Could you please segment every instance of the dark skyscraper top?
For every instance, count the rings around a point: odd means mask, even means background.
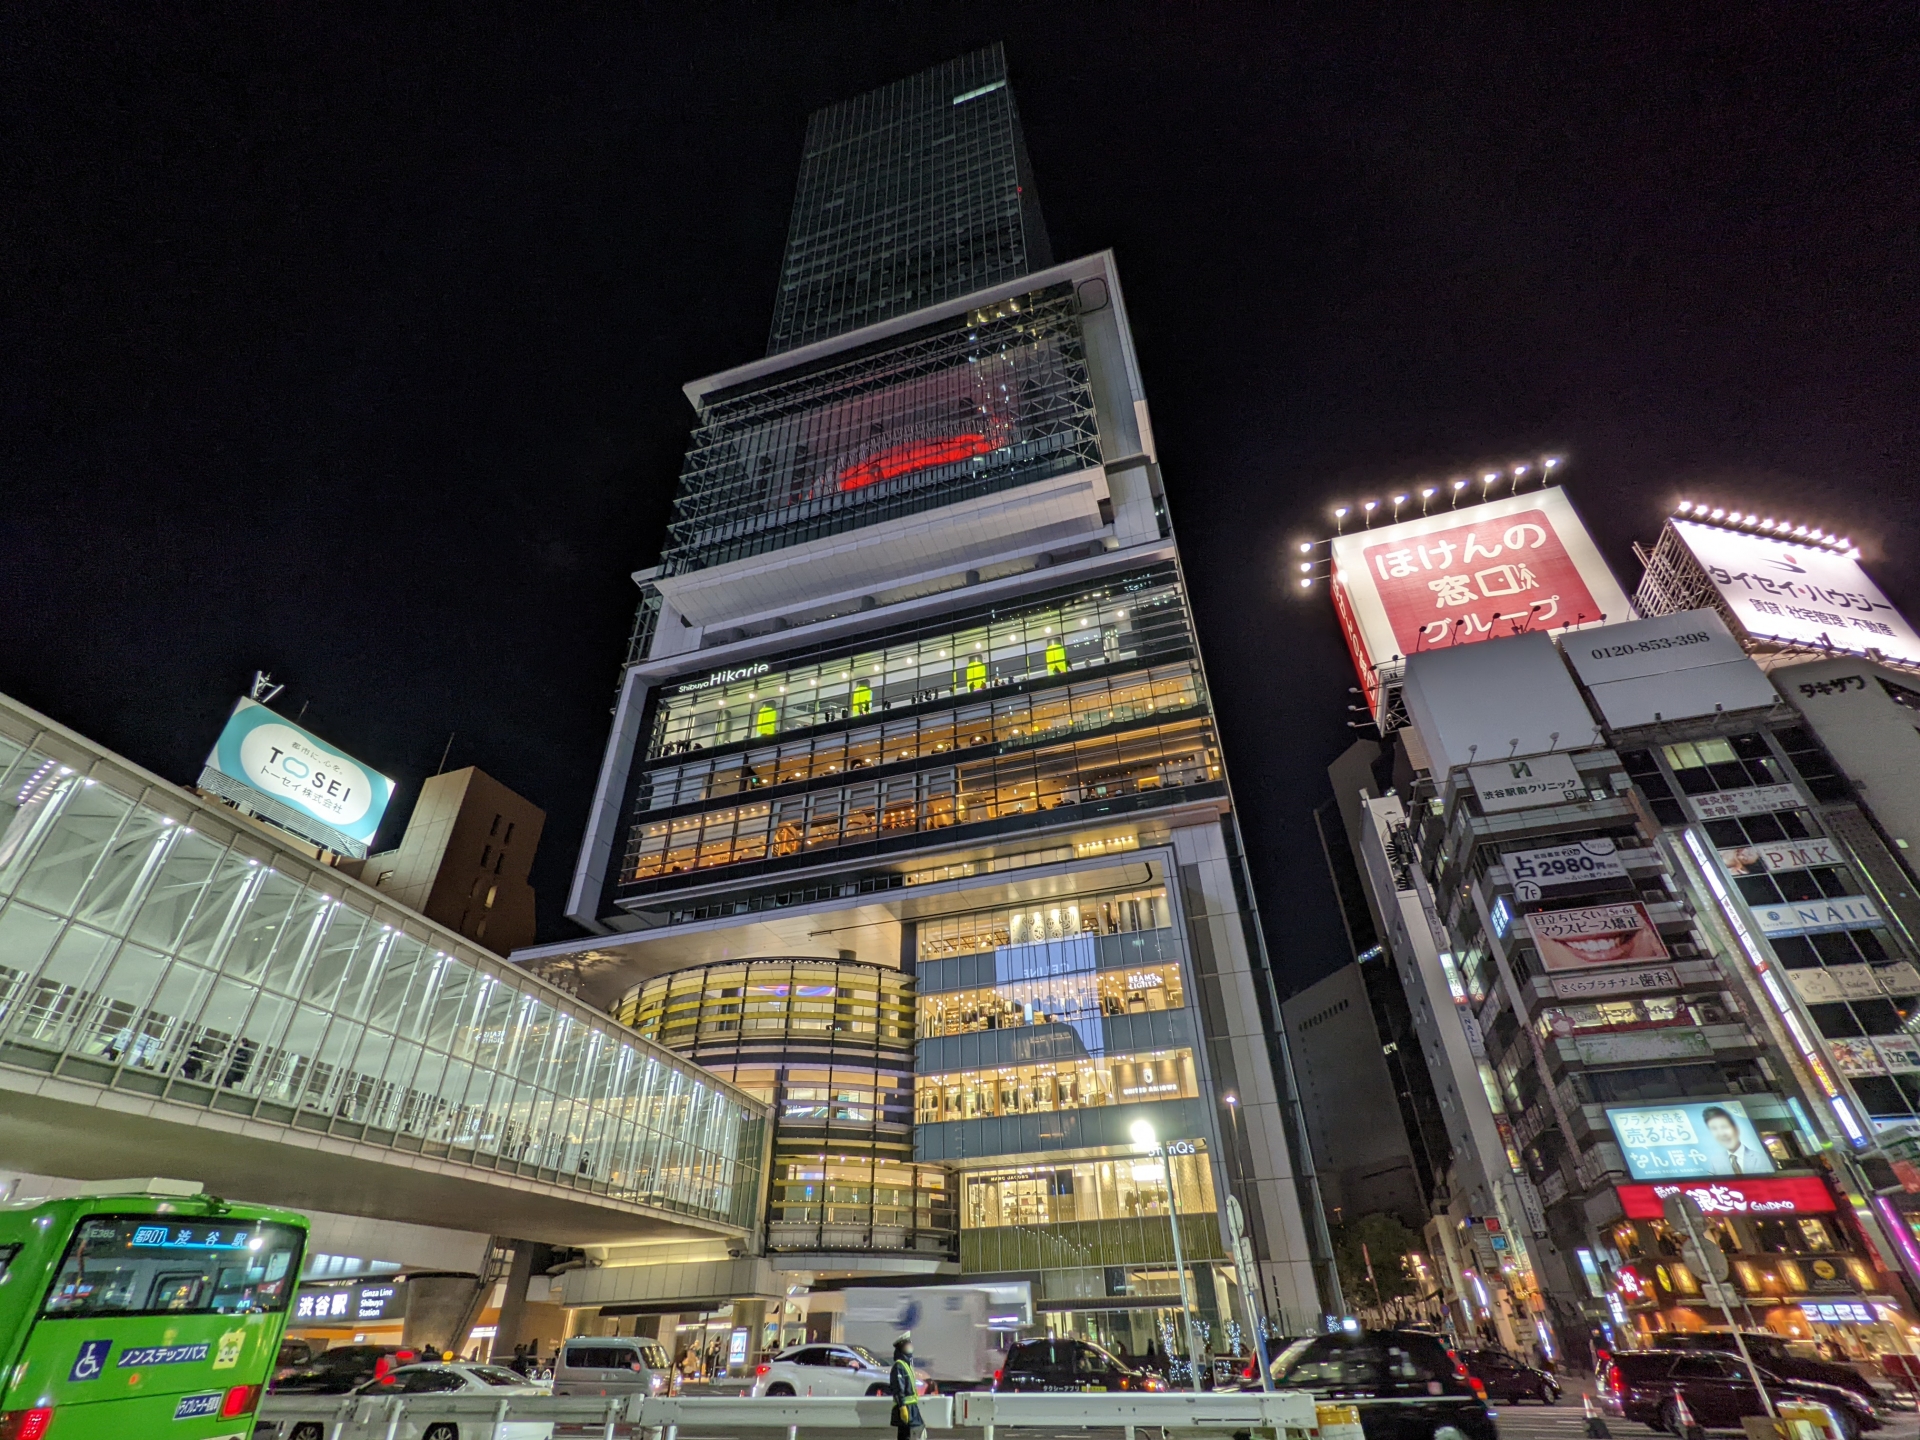
[[[809,122],[767,353],[777,354],[1049,267],[1052,262],[1001,46],[996,44],[814,113]]]

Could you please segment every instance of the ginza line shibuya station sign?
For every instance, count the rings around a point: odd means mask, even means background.
[[[239,699],[205,764],[200,786],[251,809],[313,843],[364,859],[393,793],[395,783],[252,699]]]
[[[1632,615],[1631,607],[1561,488],[1552,487],[1337,536],[1332,542],[1334,604],[1371,704],[1379,708],[1379,669],[1411,654],[1530,631],[1549,631]]]

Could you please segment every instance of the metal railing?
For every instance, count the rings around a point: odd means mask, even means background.
[[[794,1440],[802,1430],[893,1428],[890,1398],[610,1397],[585,1396],[387,1395],[327,1396],[269,1395],[263,1403],[254,1432],[255,1440],[414,1440],[423,1436],[486,1440],[525,1437],[527,1425],[552,1425],[554,1436],[594,1440],[676,1440],[681,1428],[783,1430]],[[1317,1407],[1313,1396],[1300,1392],[1210,1392],[1198,1394],[1029,1394],[969,1392],[919,1399],[922,1420],[932,1430],[975,1429],[991,1440],[998,1429],[1106,1426],[1125,1430],[1130,1440],[1138,1428],[1160,1429],[1169,1439],[1250,1432],[1277,1440],[1360,1440],[1346,1407]]]

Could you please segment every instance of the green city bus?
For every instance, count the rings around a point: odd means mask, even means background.
[[[114,1182],[114,1193],[0,1206],[0,1440],[248,1440],[261,1395],[273,1372],[308,1233],[306,1220],[295,1213],[222,1201],[181,1182],[155,1182],[146,1193],[130,1193],[140,1182]]]

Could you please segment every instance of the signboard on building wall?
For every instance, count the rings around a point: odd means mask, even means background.
[[[1824,837],[1753,844],[1735,849],[1722,849],[1719,854],[1729,873],[1738,876],[1846,864],[1833,841]]]
[[[1647,1107],[1609,1107],[1605,1113],[1625,1159],[1630,1177],[1637,1180],[1679,1179],[1706,1176],[1747,1176],[1771,1174],[1776,1168],[1739,1099],[1698,1103],[1686,1102]]]
[[[1806,547],[1790,539],[1736,531],[1679,519],[1670,522],[1678,538],[1691,551],[1740,625],[1754,637],[1860,653],[1870,648],[1907,663],[1920,664],[1920,637],[1852,557],[1820,546]]]
[[[1536,945],[1543,967],[1550,971],[1577,970],[1655,959],[1668,959],[1669,954],[1644,906],[1637,901],[1618,904],[1536,912],[1525,916],[1527,928]]]
[[[1546,891],[1627,878],[1627,872],[1613,839],[1604,837],[1560,846],[1511,852],[1504,857],[1505,869],[1516,898],[1521,901],[1538,901]]]
[[[1792,784],[1773,784],[1687,797],[1698,820],[1704,821],[1769,813],[1802,807],[1805,803]]]
[[[1880,927],[1884,923],[1873,901],[1866,896],[1844,896],[1813,900],[1754,905],[1751,910],[1762,933],[1773,935],[1813,934],[1860,928]]]
[[[1673,968],[1664,966],[1622,971],[1609,970],[1592,973],[1557,974],[1551,977],[1552,991],[1557,999],[1586,1001],[1624,995],[1670,991],[1680,988],[1679,976]]]
[[[1531,631],[1547,632],[1632,615],[1628,602],[1562,490],[1551,488],[1467,506],[1340,536],[1332,542],[1334,602],[1368,696],[1376,696],[1375,668],[1403,656]]]
[[[1550,753],[1472,766],[1467,770],[1483,812],[1488,813],[1588,799],[1588,791],[1571,758],[1564,753]]]
[[[394,791],[394,782],[251,699],[239,699],[203,768],[200,787],[253,810],[312,843],[359,858],[365,857]]]
[[[1779,696],[1763,672],[1744,652],[1719,614],[1711,609],[1697,609],[1640,620],[1630,620],[1562,636],[1561,649],[1612,726],[1623,728],[1701,715],[1771,708]]]
[[[1627,1219],[1663,1220],[1664,1201],[1673,1194],[1684,1193],[1694,1200],[1705,1214],[1765,1216],[1785,1214],[1831,1213],[1837,1208],[1830,1191],[1818,1177],[1807,1176],[1729,1181],[1691,1181],[1617,1185],[1616,1189]]]
[[[1881,999],[1894,995],[1911,995],[1920,991],[1920,974],[1911,963],[1905,961],[1879,967],[1862,964],[1802,967],[1788,970],[1788,974],[1801,997],[1810,1003]]]

